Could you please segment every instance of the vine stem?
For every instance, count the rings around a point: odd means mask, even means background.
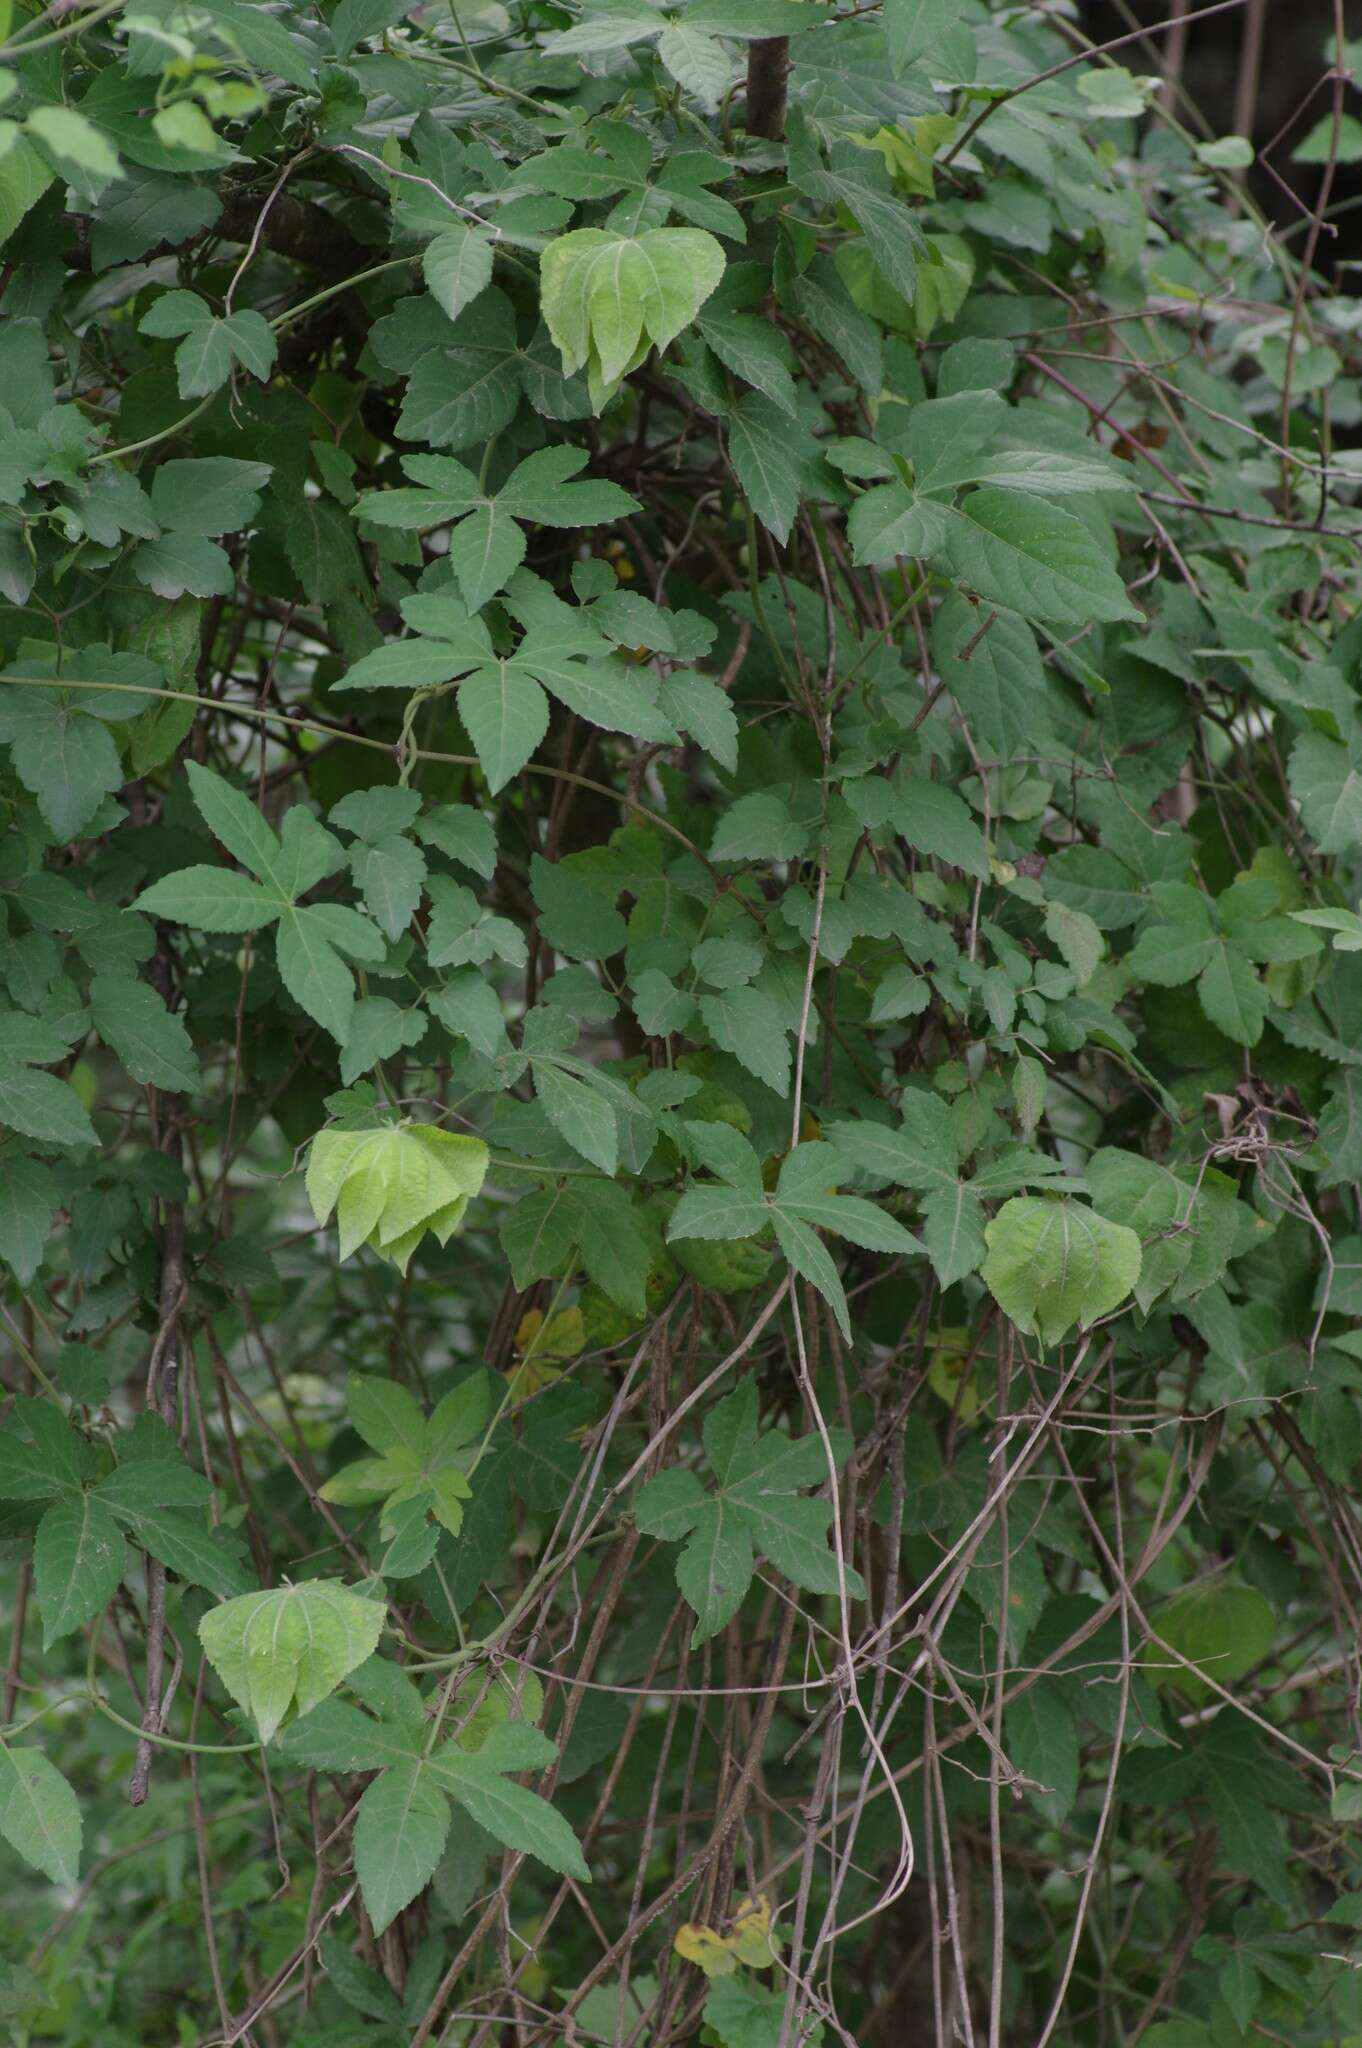
[[[253,703],[207,699],[190,692],[97,679],[23,675],[0,670],[0,682],[11,682],[29,687],[77,690],[117,691],[158,700],[192,703],[205,713],[216,711],[324,736],[331,741],[385,754],[391,760],[394,750],[392,744],[314,719],[294,717]],[[662,814],[611,786],[554,765],[530,761],[522,771],[561,781],[608,797],[645,818],[699,859],[712,875],[717,873],[701,849],[679,828]],[[481,769],[478,756],[413,747],[412,760]]]

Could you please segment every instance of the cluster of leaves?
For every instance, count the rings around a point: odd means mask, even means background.
[[[1362,1556],[1351,1489],[1362,1454],[1362,522],[1356,301],[1313,271],[1324,237],[1275,238],[1245,185],[1246,142],[1188,131],[1167,94],[1032,11],[981,0],[567,0],[51,8],[0,6],[0,1300],[0,1499],[9,1639],[0,1729],[0,2018],[24,2048],[284,2038],[310,2048],[558,2038],[739,2048],[893,2037],[1215,2048],[1362,2040],[1355,1665]],[[1320,207],[1357,149],[1347,47],[1330,51],[1334,110],[1295,139]]]

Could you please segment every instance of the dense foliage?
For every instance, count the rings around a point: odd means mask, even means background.
[[[1318,274],[1335,166],[1354,149],[1345,48],[1293,137],[1318,179],[1314,211],[1274,235],[1242,182],[1248,146],[1186,125],[1138,46],[1094,53],[1064,12],[965,0],[570,0],[5,4],[0,66],[0,1218],[6,1669],[0,1750],[0,2020],[16,2043],[356,2048],[437,2042],[1201,2048],[1362,2042],[1357,1466],[1362,1455],[1362,638],[1356,340],[1362,307]]]

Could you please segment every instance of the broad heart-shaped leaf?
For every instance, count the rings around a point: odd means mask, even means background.
[[[1137,1284],[1142,1264],[1141,1240],[1132,1229],[1110,1222],[1070,1197],[1020,1197],[1007,1201],[985,1231],[988,1250],[982,1276],[1001,1308],[1023,1332],[1039,1334],[1046,1343],[1056,1343],[1076,1324],[1087,1325],[1116,1307]]]
[[[1238,1220],[1234,1183],[1214,1169],[1183,1168],[1177,1172],[1132,1152],[1102,1146],[1087,1161],[1086,1177],[1093,1202],[1102,1214],[1135,1230],[1143,1245],[1142,1267],[1135,1291],[1137,1303],[1146,1310],[1159,1295],[1167,1291],[1173,1301],[1189,1299],[1220,1278],[1233,1249]]]
[[[384,1624],[384,1607],[335,1581],[314,1581],[246,1595],[226,1602],[205,1615],[198,1629],[205,1653],[232,1697],[253,1719],[262,1743],[270,1742],[293,1703],[301,1716],[329,1694],[376,1649]]]
[[[568,375],[587,366],[604,397],[651,342],[662,350],[690,323],[723,276],[725,261],[720,244],[704,229],[652,229],[636,237],[616,235],[599,228],[579,229],[551,243],[541,257],[541,300],[544,317]]]
[[[376,1934],[381,1934],[430,1880],[441,1858],[450,1823],[450,1804],[432,1769],[417,1758],[388,1767],[368,1786],[360,1802],[354,1826],[355,1867],[367,1911]]]
[[[61,1773],[35,1747],[0,1747],[0,1834],[21,1857],[53,1882],[69,1888],[77,1882],[82,1835],[82,1817],[75,1794]]]

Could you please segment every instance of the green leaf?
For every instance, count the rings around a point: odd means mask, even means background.
[[[721,43],[714,38],[680,22],[674,22],[662,30],[657,42],[658,55],[665,68],[683,89],[692,94],[707,112],[716,112],[733,77],[733,66]]]
[[[272,895],[258,884],[229,869],[200,865],[181,870],[151,885],[134,900],[134,909],[208,932],[239,933],[256,930],[274,921],[287,906],[283,898]]]
[[[720,765],[731,773],[737,766],[739,730],[737,715],[719,683],[694,671],[675,671],[663,681],[659,694],[659,710],[679,730],[690,734]]]
[[[200,1069],[184,1025],[147,983],[127,976],[95,976],[90,985],[91,1017],[100,1036],[111,1046],[132,1078],[167,1090],[185,1092],[199,1087]]]
[[[937,858],[981,879],[989,875],[988,856],[983,834],[959,796],[938,784],[916,776],[905,784],[895,803],[892,818],[896,829],[917,851]]]
[[[384,1608],[334,1581],[319,1580],[235,1598],[210,1611],[198,1626],[204,1652],[233,1699],[252,1717],[262,1744],[271,1740],[294,1703],[300,1716],[327,1696],[376,1649],[384,1624]]]
[[[25,216],[53,182],[54,173],[40,153],[22,133],[16,133],[6,151],[0,157],[0,246],[7,242]]]
[[[677,1585],[698,1616],[692,1639],[698,1645],[726,1625],[740,1606],[754,1574],[756,1551],[764,1554],[796,1584],[816,1593],[836,1594],[843,1585],[851,1598],[864,1598],[865,1586],[858,1572],[848,1567],[843,1575],[826,1539],[833,1512],[829,1501],[800,1498],[795,1489],[829,1479],[827,1452],[819,1435],[793,1440],[773,1431],[757,1436],[755,1402],[748,1383],[709,1412],[704,1428],[705,1446],[721,1490],[708,1495],[693,1472],[675,1467],[642,1486],[633,1505],[636,1523],[643,1532],[668,1542],[686,1539],[676,1565]],[[843,1463],[851,1448],[849,1436],[838,1430],[832,1438],[834,1461]]]
[[[929,557],[943,550],[949,531],[945,510],[934,501],[917,496],[905,484],[894,482],[868,490],[854,503],[848,521],[848,536],[851,540],[854,560],[858,566],[888,566],[905,557]]]
[[[914,63],[941,55],[949,33],[957,25],[959,15],[951,0],[888,0],[885,10],[885,22],[891,59],[896,73],[901,73]]]
[[[1289,776],[1291,791],[1321,854],[1347,853],[1362,843],[1362,764],[1355,759],[1355,751],[1316,732],[1306,732],[1297,739],[1290,753]]]
[[[793,427],[781,407],[755,392],[745,397],[727,420],[728,455],[741,490],[758,518],[782,544],[788,540],[801,499],[807,485],[811,446],[801,428]]]
[[[440,1785],[475,1821],[504,1846],[527,1852],[552,1871],[590,1884],[590,1871],[572,1829],[548,1801],[503,1775],[502,1757],[511,1768],[521,1768],[529,1759],[496,1740],[502,1730],[494,1729],[477,1753],[470,1755],[456,1743],[445,1744],[431,1759],[430,1770]],[[536,1761],[543,1762],[546,1756],[536,1752]],[[514,1724],[501,1724],[508,1732]]]
[[[428,1229],[444,1245],[461,1221],[469,1200],[480,1190],[490,1157],[482,1140],[425,1125],[405,1124],[358,1130],[323,1130],[312,1141],[306,1180],[308,1198],[318,1223],[325,1223],[337,1207],[341,1233],[340,1254],[344,1258],[365,1241],[405,1272],[412,1251]]]
[[[188,594],[199,598],[231,596],[235,586],[231,562],[227,554],[211,540],[173,531],[159,540],[139,547],[132,558],[132,570],[139,581],[158,596],[173,600]]]
[[[50,1169],[42,1162],[6,1151],[0,1171],[0,1255],[9,1265],[21,1287],[28,1287],[39,1269],[49,1237],[51,1221],[59,1202],[58,1185]]]
[[[549,714],[548,700],[536,679],[511,662],[501,662],[496,669],[485,669],[461,683],[458,694],[459,709],[491,791],[495,795],[527,762],[547,731]]]
[[[657,708],[648,685],[646,673],[612,656],[602,658],[603,652],[571,632],[560,638],[553,628],[530,631],[516,653],[515,668],[532,675],[571,711],[597,725],[644,740],[671,743],[678,737]],[[467,686],[460,690],[461,710]]]
[[[637,499],[611,482],[594,480],[570,481],[588,462],[587,451],[560,445],[539,450],[522,460],[498,494],[497,503],[519,518],[556,527],[588,527],[612,521],[643,509]]]
[[[168,1567],[189,1584],[199,1586],[225,1599],[248,1591],[252,1582],[224,1531],[206,1526],[200,1519],[173,1506],[162,1505],[144,1498],[112,1499],[105,1483],[99,1490],[100,1499],[107,1500],[135,1544]],[[129,1485],[141,1491],[144,1483],[134,1469],[130,1474]]]
[[[420,850],[407,839],[395,833],[356,850],[352,858],[352,870],[366,907],[389,941],[397,939],[408,926],[420,902],[427,864]]]
[[[260,379],[267,377],[277,356],[276,338],[261,314],[247,310],[218,319],[200,297],[189,291],[171,291],[156,300],[140,322],[140,331],[157,336],[185,336],[175,354],[180,397],[205,396],[224,385],[235,363]]]
[[[783,1019],[772,999],[755,988],[741,987],[700,997],[699,1014],[714,1044],[734,1055],[743,1066],[782,1097],[789,1092],[791,1069],[791,1057]]]
[[[1319,1143],[1329,1155],[1329,1166],[1319,1174],[1319,1185],[1323,1187],[1342,1186],[1362,1179],[1362,1069],[1347,1068],[1333,1074],[1327,1084],[1324,1107],[1319,1116]]]
[[[469,806],[449,804],[437,807],[417,822],[415,829],[424,842],[486,879],[491,879],[495,871],[497,854],[495,829],[491,817]]]
[[[526,367],[518,346],[512,305],[495,286],[488,286],[453,324],[440,319],[439,346],[428,346],[414,363],[397,429],[403,439],[456,450],[500,432],[512,420],[525,384]]]
[[[69,106],[39,105],[28,117],[27,130],[40,141],[56,160],[59,169],[70,166],[104,181],[122,176],[118,155],[108,139],[84,114]]]
[[[470,613],[478,610],[507,583],[526,555],[527,542],[523,531],[498,500],[480,506],[460,522],[450,540],[449,560]]]
[[[372,1449],[381,1454],[401,1447],[420,1454],[425,1446],[426,1420],[413,1395],[405,1388],[393,1382],[352,1374],[346,1382],[346,1406],[351,1422],[357,1432]]]
[[[342,955],[371,964],[382,959],[385,951],[380,934],[368,920],[338,904],[287,905],[279,922],[276,945],[280,977],[301,1008],[343,1045],[348,1037],[354,1002],[353,976]]]
[[[783,1988],[770,1989],[740,1973],[718,1977],[712,1983],[703,2009],[707,2027],[726,2048],[778,2048],[785,2028],[785,1994]],[[826,2030],[821,2022],[804,2022],[800,2026],[802,2048],[825,2048]]]
[[[676,1586],[696,1614],[691,1643],[696,1647],[721,1630],[738,1610],[751,1583],[755,1568],[752,1535],[745,1519],[725,1510],[723,1502],[706,1500],[696,1515],[694,1529],[676,1563]]]
[[[431,1879],[442,1855],[450,1824],[449,1802],[436,1780],[434,1770],[416,1759],[389,1767],[367,1787],[357,1809],[354,1827],[355,1867],[367,1911],[376,1934],[381,1934]]]
[[[1004,611],[997,612],[980,638],[980,631],[988,619],[958,591],[948,595],[934,616],[931,639],[934,662],[943,681],[968,718],[977,743],[1000,761],[1030,748],[1043,749],[1049,739],[1045,674],[1033,634],[1024,620]]]
[[[44,1628],[44,1648],[82,1626],[102,1612],[119,1588],[125,1567],[126,1551],[123,1538],[108,1508],[88,1493],[73,1501],[60,1501],[47,1510],[39,1524],[34,1547],[35,1586]]]
[[[75,839],[108,794],[120,788],[124,778],[117,748],[105,725],[85,711],[79,692],[8,684],[0,697],[0,740],[9,740],[14,769],[24,787],[35,796],[40,814],[58,840]]]
[[[942,548],[953,574],[987,600],[1060,626],[1076,626],[1096,620],[1141,619],[1118,576],[1082,521],[1059,507],[1018,492],[986,487],[972,491],[958,511],[948,512]]]
[[[30,1747],[0,1747],[0,1834],[21,1857],[53,1882],[69,1889],[77,1883],[82,1836],[82,1817],[75,1794],[65,1779],[40,1751]]]
[[[916,251],[926,246],[922,231],[905,200],[891,189],[889,176],[881,156],[850,143],[835,143],[825,163],[819,153],[812,128],[802,109],[793,109],[787,121],[787,148],[790,180],[796,190],[821,203],[846,207],[862,231],[868,252],[889,283],[908,302],[915,296],[918,282]]]
[[[550,1122],[572,1148],[607,1175],[613,1177],[618,1168],[618,1129],[611,1101],[595,1085],[544,1059],[534,1062],[536,1096]]]
[[[575,959],[606,959],[623,949],[628,931],[608,892],[591,886],[591,877],[564,863],[548,861],[538,854],[531,856],[530,877],[541,933],[551,945]]]
[[[162,527],[175,530],[179,534],[210,538],[248,526],[259,506],[259,493],[273,473],[269,463],[224,457],[171,459],[155,468],[151,485],[152,511]]]
[[[92,1145],[97,1142],[95,1130],[79,1097],[70,1085],[57,1077],[0,1055],[0,1125],[42,1142],[78,1146]]]
[[[1110,1222],[1070,1198],[1019,1197],[1008,1201],[985,1230],[988,1253],[982,1275],[999,1306],[1024,1332],[1039,1334],[1047,1344],[1057,1343],[1075,1324],[1087,1325],[1114,1309],[1136,1285],[1141,1269],[1141,1241],[1130,1228]]]
[[[1215,946],[1212,956],[1198,980],[1198,995],[1206,1015],[1216,1027],[1237,1044],[1253,1047],[1260,1039],[1269,1007],[1268,996],[1249,959],[1235,946],[1220,943]]]
[[[422,268],[428,288],[443,311],[452,321],[479,296],[491,281],[493,270],[493,247],[485,235],[463,225],[441,230],[427,245],[422,257]]]
[[[1057,1825],[1065,1820],[1077,1797],[1080,1769],[1079,1747],[1072,1712],[1060,1688],[1042,1680],[1007,1708],[1004,1720],[1004,1740],[1007,1756],[1016,1769],[1042,1789],[1028,1789],[1028,1796],[1046,1819]]]
[[[1147,1642],[1143,1655],[1145,1672],[1152,1685],[1174,1687],[1196,1706],[1218,1697],[1196,1672],[1203,1671],[1220,1687],[1232,1691],[1235,1682],[1269,1656],[1278,1631],[1274,1610],[1263,1594],[1251,1587],[1215,1580],[1175,1595],[1150,1614],[1150,1625],[1155,1634],[1197,1669],[1191,1670],[1173,1660],[1155,1641]]]
[[[344,689],[373,688],[411,690],[428,688],[455,679],[475,665],[476,658],[453,646],[429,639],[411,639],[388,644],[366,655],[349,669],[339,687]],[[387,498],[397,498],[406,494],[394,493],[385,494]]]

